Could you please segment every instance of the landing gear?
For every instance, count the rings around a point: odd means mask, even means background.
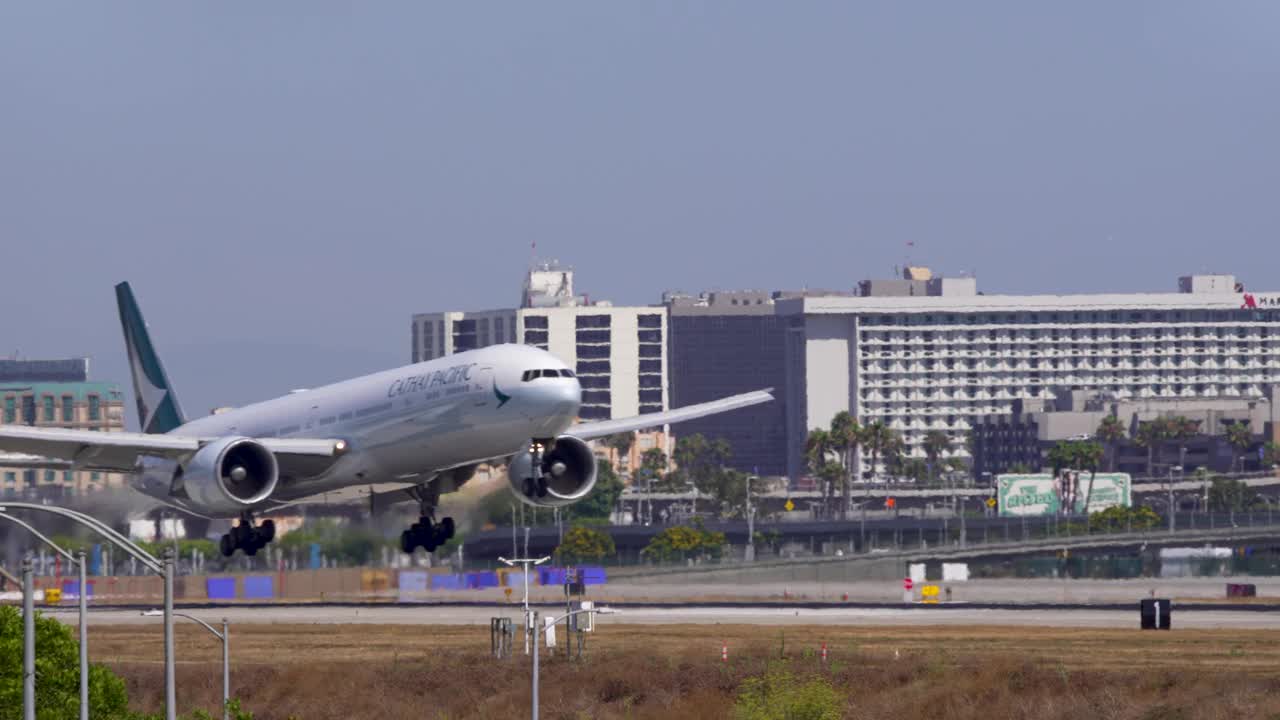
[[[265,520],[259,526],[254,526],[251,512],[246,511],[241,514],[239,523],[221,537],[219,545],[220,551],[225,558],[233,555],[237,549],[242,550],[249,556],[255,556],[257,552],[273,540],[275,535],[275,523],[271,520]]]
[[[421,518],[400,535],[400,548],[407,554],[411,554],[420,546],[428,553],[433,552],[455,535],[455,524],[452,517],[446,517],[437,524],[434,520],[435,508],[438,501],[439,491],[431,486],[422,486],[409,492],[419,503]]]
[[[530,459],[530,472],[531,476],[524,479],[523,486],[524,495],[528,498],[544,498],[548,492],[548,483],[545,475],[544,462],[544,454],[546,447],[543,441],[533,440],[530,445],[529,455]]]

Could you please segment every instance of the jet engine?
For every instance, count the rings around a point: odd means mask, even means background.
[[[278,465],[274,454],[264,446],[248,438],[238,437],[225,437],[204,445],[185,463],[175,471],[175,486],[180,486],[195,507],[212,514],[232,514],[249,509],[271,496],[278,482]]]
[[[578,438],[566,435],[550,440],[534,439],[526,448],[511,459],[508,468],[508,477],[512,490],[521,501],[537,507],[563,507],[584,498],[594,486],[597,478],[595,457],[587,443]]]

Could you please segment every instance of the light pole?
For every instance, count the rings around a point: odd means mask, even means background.
[[[584,613],[615,614],[620,611],[607,607],[573,610],[559,617],[555,618],[544,626],[539,623],[539,613],[533,612],[533,619],[536,633],[534,642],[532,668],[531,691],[532,696],[531,713],[532,720],[539,720],[539,647],[542,641],[542,635],[548,627],[555,627],[561,620],[566,621],[571,617]]]
[[[745,478],[746,490],[747,541],[744,557],[746,562],[751,563],[755,561],[754,542],[754,514],[755,510],[751,502],[751,480],[756,479],[754,475],[750,475]]]
[[[1177,468],[1170,464],[1168,480],[1168,494],[1169,532],[1173,534],[1176,530],[1176,508],[1174,504],[1174,494],[1173,487],[1175,470],[1181,473],[1181,468]]]
[[[218,632],[214,627],[197,617],[176,611],[172,616],[185,618],[201,625],[222,642],[222,669],[223,685],[222,716],[223,720],[229,720],[230,685],[229,672],[229,626],[227,618],[222,618],[222,631]],[[140,613],[145,617],[164,617],[164,612],[159,610],[151,610]]]
[[[165,624],[165,720],[176,720],[175,672],[172,637],[173,551],[171,546],[165,549],[163,562],[141,548],[106,524],[86,514],[55,506],[21,502],[7,502],[0,505],[0,514],[12,509],[19,509],[46,512],[70,519],[99,533],[120,547],[149,569],[165,578],[164,584],[166,617]]]
[[[78,601],[79,616],[78,621],[78,634],[80,677],[79,685],[80,705],[79,716],[80,720],[88,720],[88,665],[87,642],[87,608],[86,565],[84,552],[80,551],[74,556],[45,536],[28,523],[16,517],[0,512],[0,518],[22,527],[78,567],[79,578]],[[27,581],[24,579],[24,601],[28,592]],[[34,645],[34,634],[31,643]],[[32,676],[34,683],[34,670]]]
[[[23,590],[23,630],[24,634],[23,657],[23,720],[35,720],[35,653],[33,556],[28,550],[22,560],[21,571]]]
[[[550,555],[536,559],[523,558],[507,559],[499,556],[499,561],[509,566],[519,564],[523,566],[524,587],[523,600],[523,616],[526,629],[525,636],[525,655],[529,654],[531,619],[529,608],[529,565],[537,566],[550,560]]]

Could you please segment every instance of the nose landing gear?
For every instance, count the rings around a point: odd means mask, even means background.
[[[437,524],[434,519],[439,493],[438,489],[430,485],[418,487],[410,491],[411,495],[419,501],[420,519],[401,534],[400,545],[403,552],[411,555],[420,545],[428,554],[455,536],[455,525],[453,517],[446,517]]]
[[[548,491],[548,483],[544,466],[546,445],[543,441],[535,440],[530,443],[530,470],[531,476],[524,479],[524,495],[530,499],[547,497]]]
[[[237,549],[242,550],[249,556],[255,556],[257,552],[268,544],[274,539],[275,531],[275,523],[271,520],[266,520],[257,526],[253,525],[252,511],[246,511],[241,513],[239,524],[232,527],[230,531],[221,537],[219,547],[221,553],[225,558],[233,555]]]

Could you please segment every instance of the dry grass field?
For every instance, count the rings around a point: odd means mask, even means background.
[[[788,627],[784,632],[758,626],[632,626],[601,624],[581,662],[543,655],[542,710],[545,718],[729,718],[739,683],[772,667],[786,667],[797,678],[825,676],[846,700],[845,717],[872,720],[898,718],[1097,720],[1280,720],[1280,631],[1175,630],[1171,632],[999,627],[931,628]],[[488,628],[463,626],[397,626],[245,625],[232,629],[233,692],[259,720],[354,718],[518,718],[528,714],[529,662],[523,655],[501,662],[488,657]],[[125,676],[136,709],[158,710],[161,698],[161,635],[157,626],[94,627],[90,654]],[[200,628],[178,626],[178,688],[181,707],[216,709],[220,690],[219,645]],[[721,643],[729,644],[729,663],[720,662]],[[829,660],[823,665],[817,654],[825,641]]]

